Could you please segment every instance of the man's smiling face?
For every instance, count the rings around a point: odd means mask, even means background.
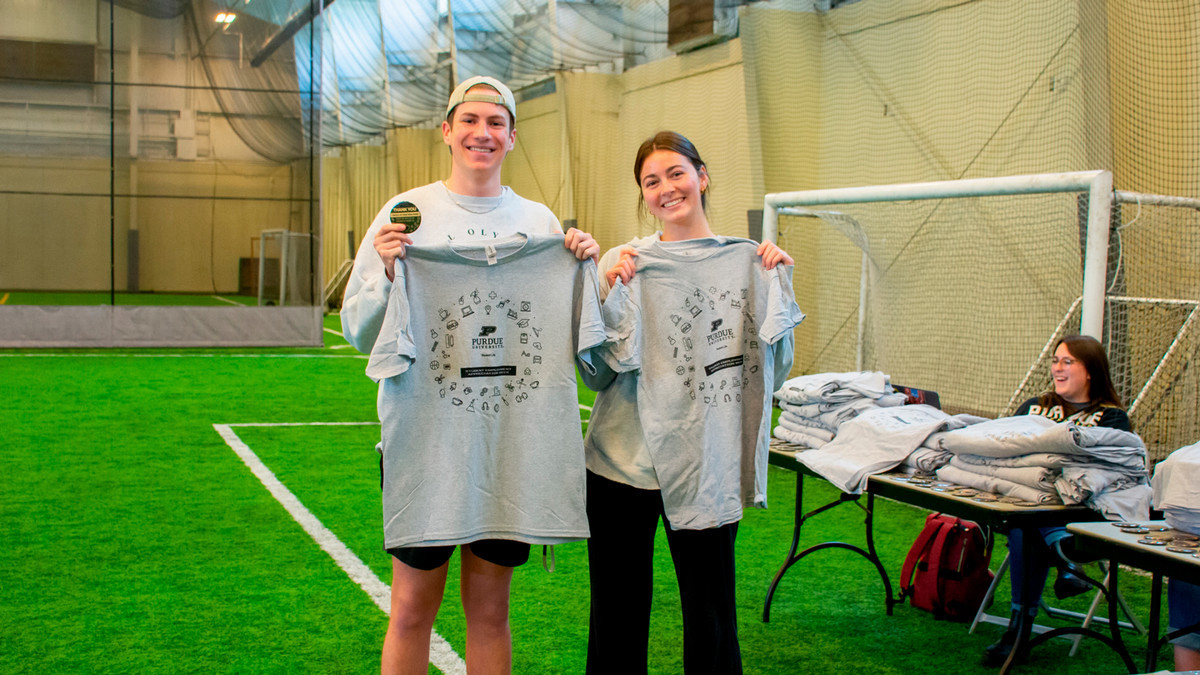
[[[515,129],[511,128],[509,112],[503,105],[480,101],[466,101],[455,107],[449,121],[443,122],[442,128],[444,142],[450,147],[454,164],[464,168],[478,171],[499,170],[505,156],[513,148],[515,141]],[[485,85],[478,85],[489,92],[494,91]]]

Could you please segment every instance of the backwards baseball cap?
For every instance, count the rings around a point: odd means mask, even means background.
[[[515,99],[510,89],[498,80],[487,76],[475,76],[465,80],[458,85],[450,96],[446,110],[447,119],[458,104],[470,101],[488,102],[504,106],[510,113],[514,122],[516,117],[515,106]],[[477,89],[473,91],[467,91],[478,85],[483,85],[491,88],[496,93],[491,93]]]

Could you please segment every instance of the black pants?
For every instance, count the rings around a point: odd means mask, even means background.
[[[587,672],[594,675],[646,673],[653,579],[652,569],[655,532],[660,516],[666,521],[660,491],[637,489],[587,472],[587,507],[591,536],[588,542],[591,594]],[[680,594],[684,631],[684,671],[689,675],[704,673],[742,674],[736,619],[734,552],[737,522],[716,528],[703,530],[666,530]]]

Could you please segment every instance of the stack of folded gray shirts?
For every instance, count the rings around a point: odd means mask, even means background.
[[[955,455],[951,462],[937,470],[937,476],[942,480],[1039,504],[1084,504],[1114,519],[1141,520],[1148,518],[1151,493],[1146,465],[1146,450],[1142,439],[1132,432],[1102,427],[1082,427],[1069,422],[1059,423],[1034,414],[990,420],[933,436],[929,441]]]
[[[862,493],[871,475],[889,471],[903,463],[923,442],[929,435],[943,429],[961,426],[962,422],[929,405],[918,404],[888,407],[877,407],[866,411],[843,424],[834,440],[819,448],[796,453],[796,459],[843,491],[854,494]]]
[[[809,448],[818,448],[834,439],[840,425],[868,410],[903,405],[906,396],[894,392],[887,375],[877,371],[862,372],[826,373],[795,377],[785,382],[775,394],[782,411],[773,433],[775,438]]]
[[[1200,442],[1176,450],[1156,465],[1151,483],[1153,492],[1153,503],[1157,509],[1163,511],[1168,525],[1174,529],[1193,534],[1200,535]]]
[[[947,431],[962,428],[970,425],[988,421],[988,418],[964,413],[952,415],[943,427],[946,430],[933,433],[926,438],[923,443],[909,454],[898,468],[909,474],[934,474],[937,470],[950,463],[954,458],[953,454],[943,449],[937,440]]]

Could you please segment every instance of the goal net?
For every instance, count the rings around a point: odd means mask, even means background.
[[[260,233],[258,288],[258,304],[270,306],[292,305],[297,306],[312,305],[314,297],[315,262],[312,257],[314,253],[313,238],[310,234],[285,230],[265,230]]]
[[[1200,440],[1200,364],[1195,363],[1200,338],[1200,200],[1123,192],[1114,193],[1109,260],[1106,283],[1103,339],[1109,358],[1114,383],[1137,431],[1146,442],[1152,462],[1160,460],[1174,450]],[[1078,318],[1071,313],[1051,338],[1004,411],[1010,414],[1020,402],[1050,387],[1050,350],[1059,337],[1072,332]]]
[[[1154,460],[1200,437],[1200,366],[1194,364],[1200,328],[1200,230],[1195,200],[1134,195],[1067,181],[1045,189],[1048,180],[1064,176],[1089,177],[1097,172],[919,184],[768,194],[764,230],[796,259],[795,293],[808,317],[798,330],[794,374],[864,369],[888,372],[895,383],[937,390],[945,409],[994,417],[1012,413],[1022,401],[1050,388],[1049,361],[1054,344],[1060,336],[1083,332],[1101,337],[1109,353],[1115,384]]]

